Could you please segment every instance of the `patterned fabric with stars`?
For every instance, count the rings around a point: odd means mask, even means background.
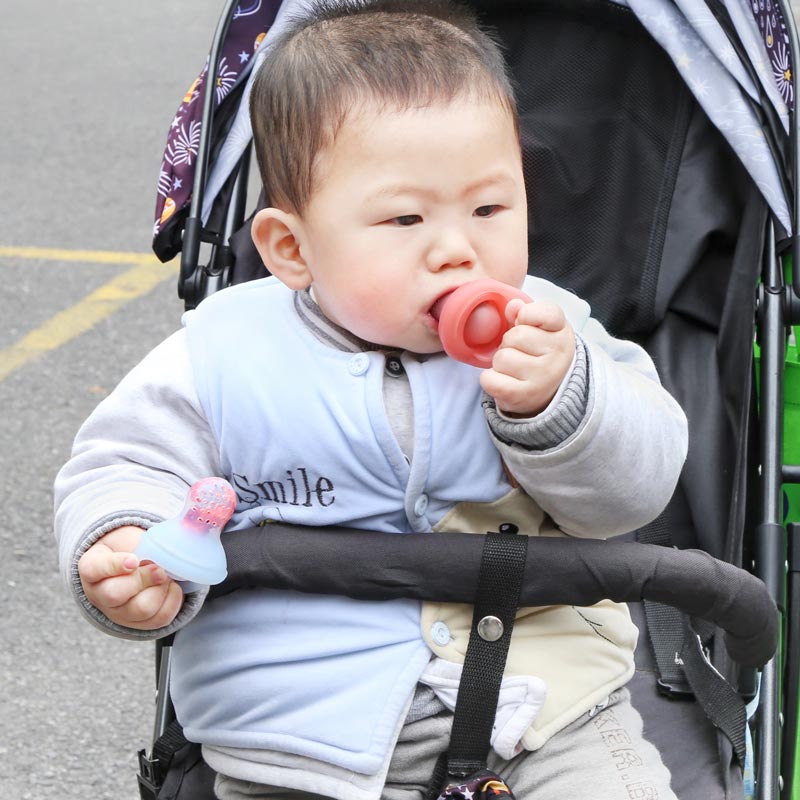
[[[159,175],[153,233],[156,252],[166,245],[167,233],[170,226],[190,204],[200,135],[203,105],[205,96],[209,61],[207,56],[204,68],[188,89],[176,112],[169,129],[166,146]],[[217,108],[236,85],[249,75],[254,60],[253,56],[263,40],[281,5],[281,0],[242,0],[234,11],[227,34],[222,46],[214,89],[214,104]]]
[[[791,53],[789,47],[789,37],[782,12],[774,0],[750,0],[753,14],[766,47],[774,79],[786,104],[790,109],[794,108]]]
[[[495,800],[500,797],[509,800],[515,800],[513,792],[499,775],[489,770],[485,770],[470,776],[463,784],[448,784],[439,796],[438,800]]]
[[[789,126],[789,114],[794,104],[791,82],[792,66],[785,23],[775,0],[722,0],[761,87],[755,86],[749,70],[741,63],[726,34],[704,0],[610,0],[630,9],[668,54],[706,114],[727,139],[786,232],[791,233],[791,219],[779,171],[751,102],[762,103],[762,95],[774,106],[786,131]],[[153,246],[160,258],[170,257],[164,235],[189,202],[199,135],[205,68],[186,96],[173,121],[159,179]],[[269,29],[277,30],[286,11],[302,10],[308,0],[242,0],[226,41],[217,84],[218,101],[249,73],[258,56],[246,58],[253,49],[253,43]],[[201,217],[205,224],[214,199],[253,137],[247,110],[248,82],[228,134],[210,170]]]

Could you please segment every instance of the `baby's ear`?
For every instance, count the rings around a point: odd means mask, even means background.
[[[264,264],[268,270],[291,289],[302,290],[311,284],[312,278],[301,252],[299,236],[302,227],[299,218],[294,214],[288,213],[275,208],[266,208],[259,211],[254,217],[251,229],[252,238]]]

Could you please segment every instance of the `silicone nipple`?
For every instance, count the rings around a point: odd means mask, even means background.
[[[135,553],[140,559],[153,561],[160,566],[175,580],[192,582],[201,585],[211,585],[219,583],[228,575],[225,553],[220,540],[221,531],[234,512],[237,498],[233,489],[226,480],[216,477],[201,479],[190,487],[182,512],[178,516],[152,526],[143,536]]]
[[[439,315],[438,333],[445,351],[452,358],[483,369],[491,366],[493,356],[510,326],[506,319],[505,308],[510,300],[518,298],[530,303],[530,298],[522,291],[493,279],[486,278],[463,284],[446,297],[442,303]]]
[[[482,302],[469,314],[464,327],[464,340],[467,345],[473,348],[483,346],[494,341],[498,335],[502,336],[505,329],[503,316],[500,309],[491,302]]]

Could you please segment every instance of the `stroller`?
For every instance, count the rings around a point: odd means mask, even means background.
[[[623,542],[530,541],[515,550],[513,579],[504,571],[502,583],[516,589],[500,596],[492,588],[495,542],[527,540],[508,533],[421,536],[413,548],[399,546],[397,537],[343,530],[256,529],[224,539],[230,576],[212,596],[254,585],[371,599],[406,597],[476,604],[468,659],[487,680],[462,681],[446,774],[461,776],[456,766],[485,764],[499,674],[518,605],[589,605],[604,598],[628,602],[641,633],[631,695],[673,776],[673,789],[680,798],[800,798],[800,772],[796,770],[800,667],[800,528],[800,440],[797,436],[800,369],[791,325],[800,323],[800,270],[791,273],[792,260],[800,259],[800,132],[793,113],[798,42],[791,10],[780,0],[471,0],[481,16],[502,38],[518,88],[524,163],[529,190],[532,271],[589,299],[595,315],[614,335],[639,341],[652,355],[664,384],[687,411],[691,449],[679,486],[663,516]],[[189,90],[173,121],[158,184],[153,250],[165,261],[181,253],[178,293],[190,309],[218,289],[265,275],[248,235],[250,132],[247,116],[248,83],[262,48],[303,0],[228,0],[205,69]],[[158,697],[153,747],[140,753],[141,797],[212,797],[207,769],[193,746],[183,739],[169,702],[170,642],[157,644]],[[501,619],[506,633],[494,643],[481,637],[478,622],[490,615]],[[445,562],[453,582],[434,567]]]

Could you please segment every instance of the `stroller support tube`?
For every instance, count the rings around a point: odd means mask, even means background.
[[[770,224],[767,231],[762,290],[760,299],[758,335],[761,347],[760,443],[761,519],[756,531],[755,548],[755,572],[765,583],[774,602],[782,609],[786,588],[785,564],[786,556],[786,536],[782,518],[783,442],[783,378],[786,327],[785,308],[786,291],[781,264],[776,251],[774,226]],[[758,800],[772,800],[780,795],[779,757],[780,735],[780,659],[771,659],[762,672],[759,710],[761,727],[758,743],[758,763],[762,765],[756,795]]]
[[[238,0],[228,0],[215,31],[209,56],[205,95],[203,101],[203,122],[200,131],[190,211],[184,227],[180,269],[178,284],[178,296],[187,301],[187,307],[194,308],[201,298],[196,297],[195,279],[198,266],[203,230],[201,217],[203,200],[210,153],[213,115],[214,89],[218,71],[218,66],[222,45],[231,23],[234,9],[238,4]]]

